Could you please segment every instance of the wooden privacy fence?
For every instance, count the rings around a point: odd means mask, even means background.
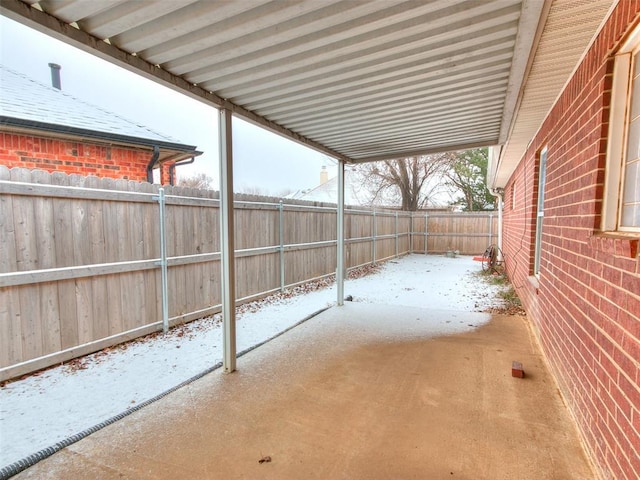
[[[157,185],[0,167],[0,381],[163,329],[167,326],[220,312],[220,254],[217,192],[175,187],[160,189]],[[237,301],[244,302],[309,280],[336,273],[336,207],[331,205],[246,196],[235,200]],[[453,250],[471,254],[481,252],[496,238],[495,216],[392,211],[360,208],[345,210],[346,265],[351,268],[414,252],[432,253]]]

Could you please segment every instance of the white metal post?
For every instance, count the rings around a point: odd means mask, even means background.
[[[498,255],[497,257],[498,261],[503,261],[502,254],[502,244],[503,238],[502,234],[503,226],[503,215],[504,203],[502,193],[499,193],[498,196]]]
[[[160,230],[161,278],[162,306],[163,333],[167,333],[169,329],[168,312],[168,281],[166,243],[165,214],[165,195],[164,188],[160,187],[159,190],[158,200],[159,204],[159,220]]]
[[[280,291],[284,291],[285,287],[285,272],[284,249],[284,205],[281,199],[278,206],[279,212],[279,251],[280,273]]]
[[[428,239],[428,213],[425,213],[425,223],[424,242],[424,250],[425,256],[428,252],[428,243],[427,245]]]
[[[375,266],[376,262],[376,244],[377,226],[376,213],[375,208],[374,206],[373,213],[373,232],[372,234],[373,238],[373,242],[372,248],[373,252],[372,254],[373,260],[372,262]]]
[[[410,214],[409,239],[409,253],[413,254],[414,253],[413,248],[413,238],[414,234],[413,230],[414,220],[414,214],[412,211]]]
[[[221,109],[220,114],[219,128],[220,162],[220,242],[221,246],[222,286],[223,347],[223,365],[225,373],[232,373],[236,368],[236,329],[235,306],[235,270],[233,180],[232,124],[231,110]]]
[[[398,235],[398,213],[396,210],[395,215],[395,257],[398,258],[399,256],[399,249],[398,240],[399,242]]]
[[[344,280],[345,262],[344,255],[345,251],[344,228],[344,173],[345,175],[344,161],[340,160],[338,164],[338,188],[337,211],[337,259],[336,274],[337,296],[337,305],[340,306],[344,304]]]

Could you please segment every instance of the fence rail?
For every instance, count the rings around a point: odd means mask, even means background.
[[[0,381],[178,324],[220,311],[220,258],[217,192],[171,187],[161,190],[155,185],[0,167]],[[336,205],[242,196],[235,203],[237,297],[242,302],[336,272]],[[466,255],[481,252],[496,238],[496,214],[449,214],[366,209],[361,207],[345,211],[346,266],[351,268],[392,258],[411,252],[434,253],[457,250]]]

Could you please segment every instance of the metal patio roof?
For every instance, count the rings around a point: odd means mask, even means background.
[[[235,114],[347,162],[361,162],[483,146],[503,145],[500,157],[493,163],[493,186],[504,183],[545,116],[615,0],[417,0],[350,1],[346,0],[249,0],[227,1],[159,0],[0,0],[0,13],[211,104],[232,110]]]

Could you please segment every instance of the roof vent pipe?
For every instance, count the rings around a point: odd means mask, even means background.
[[[51,71],[51,79],[52,87],[57,88],[55,89],[61,90],[61,76],[60,74],[61,66],[57,64],[53,63],[49,63],[48,66],[50,67]]]

